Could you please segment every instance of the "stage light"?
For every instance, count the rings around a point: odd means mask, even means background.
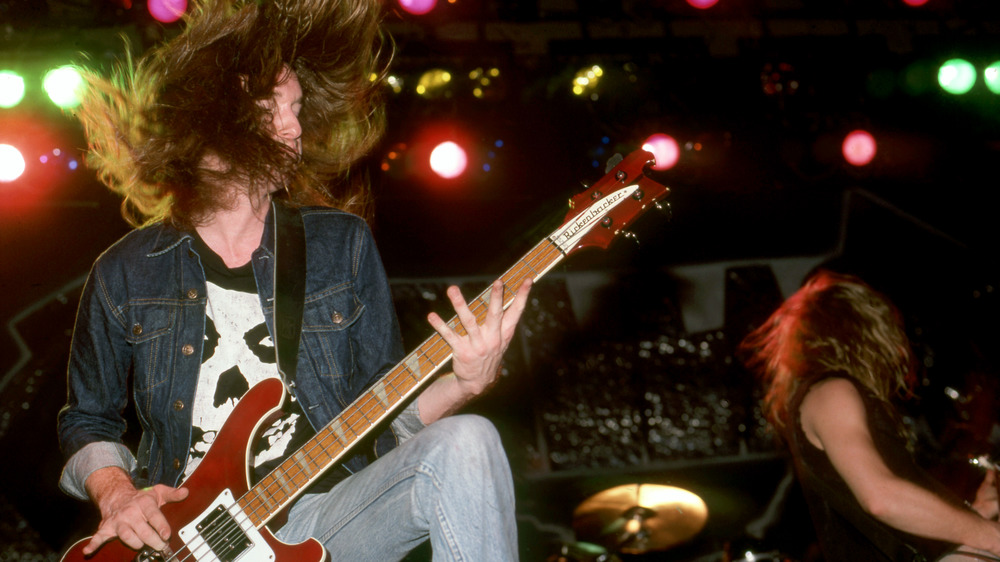
[[[572,88],[573,93],[578,96],[583,96],[589,94],[592,100],[597,98],[596,89],[604,73],[603,69],[598,65],[595,65],[579,70],[576,74],[573,81]]]
[[[904,4],[915,7],[918,7],[923,5],[927,3],[929,0],[903,0]]]
[[[493,164],[490,162],[496,160],[498,155],[497,151],[503,148],[505,142],[501,139],[497,139],[493,144],[493,149],[486,150],[486,158],[487,162],[484,162],[482,168],[484,172],[490,172],[493,168]]]
[[[11,182],[17,179],[24,173],[26,166],[24,158],[20,151],[15,147],[8,144],[0,144],[0,182]]]
[[[956,58],[947,61],[940,66],[938,74],[938,81],[940,86],[946,91],[953,94],[960,95],[964,94],[971,90],[975,83],[976,77],[976,71],[973,65],[964,59]]]
[[[402,9],[407,12],[414,15],[423,15],[433,10],[436,5],[436,0],[399,0],[399,3]]]
[[[25,90],[25,86],[24,79],[15,71],[0,71],[0,107],[5,108],[11,108],[20,103],[24,96]]]
[[[984,72],[984,81],[989,90],[995,94],[1000,94],[1000,61],[996,61],[987,67]]]
[[[51,200],[56,196],[56,189],[66,184],[76,173],[67,168],[68,163],[79,158],[75,150],[66,150],[72,142],[67,138],[63,129],[53,127],[48,119],[16,111],[0,111],[0,145],[5,145],[0,156],[0,174],[3,178],[2,190],[4,194],[0,198],[0,206],[11,208]]]
[[[652,153],[655,158],[655,163],[652,168],[658,170],[666,170],[675,166],[679,160],[680,152],[679,144],[673,137],[660,133],[650,135],[643,144],[642,148]]]
[[[718,0],[687,0],[688,4],[695,8],[702,9],[708,9],[717,4]]]
[[[484,99],[488,97],[497,97],[497,86],[500,75],[500,69],[495,67],[487,69],[481,67],[469,72],[469,78],[473,85],[472,94],[478,99]]]
[[[149,13],[153,18],[162,23],[172,23],[181,18],[187,9],[187,0],[149,0],[147,5]]]
[[[847,162],[855,166],[863,166],[869,164],[875,157],[877,150],[877,146],[874,137],[866,131],[862,130],[855,130],[847,134],[842,144],[842,153]]]
[[[420,184],[431,189],[451,189],[465,186],[468,179],[474,179],[470,172],[479,170],[484,160],[486,148],[481,148],[479,143],[483,140],[480,133],[471,134],[467,129],[468,123],[445,119],[431,119],[416,126],[411,137],[405,141],[407,146],[400,171]]]
[[[924,60],[916,60],[907,65],[902,74],[900,86],[905,93],[912,96],[919,96],[927,93],[934,89],[936,85],[936,74],[939,69],[934,63]]]
[[[446,179],[452,179],[461,175],[465,172],[468,162],[468,157],[465,150],[461,148],[458,144],[452,141],[446,141],[436,146],[432,151],[430,157],[430,167],[439,176]]]
[[[442,69],[432,69],[423,73],[419,79],[416,88],[416,93],[422,97],[429,98],[448,97],[451,93],[449,87],[452,80],[452,76],[450,72]]]
[[[43,87],[52,102],[62,109],[70,109],[80,104],[80,96],[83,85],[83,79],[77,70],[71,66],[63,66],[47,72],[43,80]]]
[[[769,96],[777,96],[794,95],[800,87],[799,81],[796,77],[796,72],[794,66],[786,62],[772,63],[769,62],[764,65],[761,72],[761,84],[763,92]]]
[[[386,80],[386,83],[391,90],[395,94],[399,94],[403,91],[405,83],[403,79],[395,75],[389,75]]]

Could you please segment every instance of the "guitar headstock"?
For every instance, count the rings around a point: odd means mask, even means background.
[[[669,194],[669,189],[646,176],[646,168],[655,161],[652,154],[642,149],[629,154],[589,188],[570,199],[570,208],[560,229],[552,239],[562,252],[568,254],[584,247],[597,247],[606,249],[614,238],[641,216],[648,209],[655,206]]]

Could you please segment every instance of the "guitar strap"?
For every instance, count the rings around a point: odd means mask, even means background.
[[[301,211],[283,202],[273,200],[272,204],[275,217],[274,310],[274,320],[276,355],[279,372],[286,386],[290,389],[294,387],[304,302],[306,267],[305,234]]]

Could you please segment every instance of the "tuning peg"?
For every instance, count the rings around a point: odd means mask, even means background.
[[[610,171],[624,160],[624,157],[620,153],[616,153],[607,161],[605,169],[605,173],[610,173]]]
[[[654,207],[659,211],[666,217],[668,221],[672,219],[672,205],[668,202],[664,202],[660,201],[655,203]]]

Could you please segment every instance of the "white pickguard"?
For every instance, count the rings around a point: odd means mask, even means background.
[[[226,489],[217,497],[207,509],[192,522],[180,530],[178,534],[197,562],[237,561],[242,562],[275,562],[274,553],[261,534],[252,524],[236,503],[230,490]],[[223,511],[228,513],[237,527],[230,525],[213,525],[214,529],[199,530],[198,525],[209,518],[220,506]],[[223,549],[226,542],[235,542],[239,544],[238,548],[244,550],[238,554],[230,555]],[[220,527],[226,527],[228,536],[222,537],[216,536]],[[213,545],[222,552],[217,553],[213,549]]]

